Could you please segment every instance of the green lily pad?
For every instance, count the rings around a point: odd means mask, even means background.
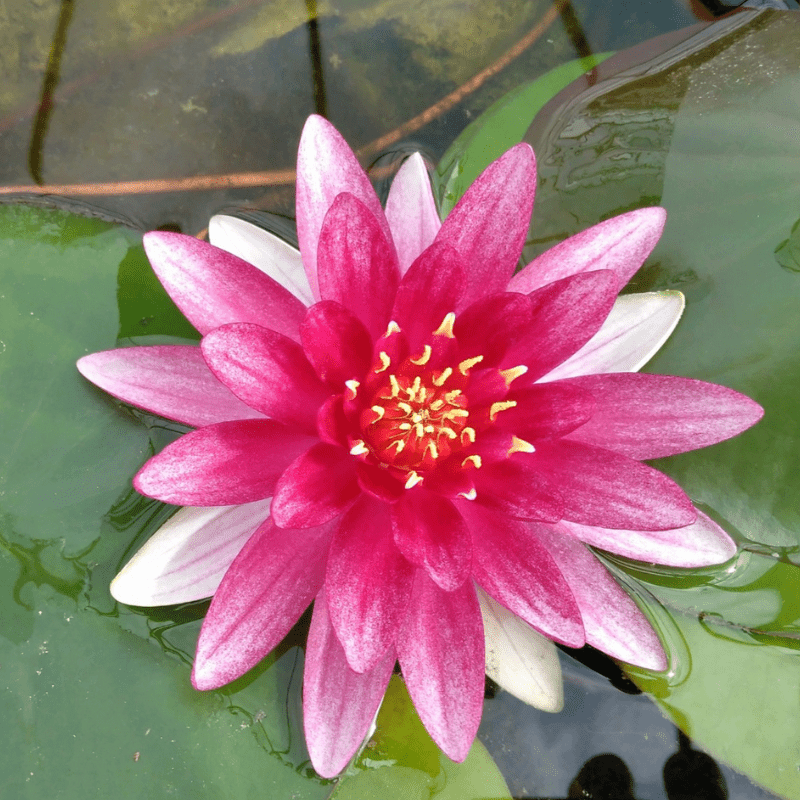
[[[299,715],[302,654],[295,646],[267,660],[259,669],[224,692],[198,693],[189,683],[189,667],[203,606],[155,611],[148,616],[117,606],[108,593],[109,582],[132,543],[152,532],[171,510],[136,495],[130,487],[131,477],[152,450],[147,430],[111,399],[85,382],[74,365],[81,355],[113,346],[121,323],[117,308],[118,276],[148,275],[139,233],[105,220],[38,205],[0,205],[0,340],[0,414],[0,588],[0,718],[8,735],[0,756],[0,796],[12,798],[84,798],[88,795],[132,800],[173,796],[203,798],[264,796],[265,786],[274,797],[323,798],[331,790],[309,770]],[[181,318],[179,328],[164,324],[160,332],[185,336],[187,323]],[[151,298],[167,321],[171,312],[160,297]]]

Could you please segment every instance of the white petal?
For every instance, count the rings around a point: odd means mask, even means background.
[[[486,640],[486,673],[504,689],[527,704],[548,712],[559,712],[564,706],[562,675],[557,650],[553,642],[535,631],[518,617],[478,589],[478,598],[480,603]]]
[[[299,251],[276,236],[250,223],[231,216],[223,215],[216,215],[209,221],[209,239],[212,244],[237,256],[254,265],[271,277],[308,306],[314,302]]]
[[[637,372],[661,348],[676,326],[683,312],[685,299],[681,292],[670,290],[659,292],[624,295],[618,298],[604,324],[594,337],[576,353],[540,380],[546,382],[583,375],[613,372]]]
[[[400,270],[403,275],[413,262],[433,241],[441,225],[436,208],[429,177],[422,156],[415,152],[401,167],[391,185],[386,204],[386,217],[390,227],[397,251]]]
[[[126,604],[151,607],[188,602],[212,596],[228,568],[253,532],[269,515],[271,499],[241,505],[207,508],[186,507],[181,509],[164,524],[145,544],[115,578],[111,585],[111,593],[115,599]]]

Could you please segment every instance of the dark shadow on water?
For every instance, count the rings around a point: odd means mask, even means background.
[[[32,178],[39,185],[43,184],[42,171],[44,144],[54,105],[54,95],[58,85],[67,32],[72,18],[73,8],[73,0],[61,0],[61,7],[43,81],[39,104],[33,123],[28,155],[29,170]]]
[[[666,761],[663,771],[664,785],[668,800],[727,800],[729,796],[724,778],[718,765],[711,756],[693,749],[689,737],[677,730],[679,750]],[[645,800],[635,793],[634,779],[625,761],[616,754],[602,752],[586,761],[570,784],[566,798],[520,797],[516,800]]]

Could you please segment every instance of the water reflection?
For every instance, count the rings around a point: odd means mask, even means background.
[[[678,731],[679,751],[668,759],[664,767],[663,776],[665,789],[669,800],[726,800],[729,796],[725,780],[718,764],[709,755],[693,749],[690,741],[686,735]]]
[[[663,767],[663,782],[667,800],[730,800],[726,782],[718,764],[711,756],[692,748],[691,740],[678,730],[678,751],[668,758]],[[517,800],[644,800],[644,796],[636,792],[634,778],[626,762],[615,753],[602,753],[588,759],[582,766],[570,784],[566,798],[518,797]]]

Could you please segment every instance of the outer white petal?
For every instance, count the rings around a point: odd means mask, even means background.
[[[216,215],[209,221],[209,239],[212,244],[249,262],[264,272],[291,292],[307,306],[314,302],[299,251],[276,236],[250,223],[231,216],[223,215]]]
[[[269,515],[271,499],[241,505],[207,508],[187,507],[180,510],[163,525],[134,556],[111,583],[111,593],[117,600],[126,604],[151,607],[192,601],[212,596],[225,573],[248,539]]]
[[[397,250],[399,266],[402,274],[406,272],[415,259],[432,243],[441,225],[437,212],[428,174],[422,155],[415,153],[403,164],[392,182],[386,204],[385,212]]]
[[[557,712],[562,710],[564,704],[562,675],[557,650],[553,642],[535,631],[518,617],[478,589],[478,595],[483,619],[486,642],[486,673],[504,689],[527,704],[548,712]]]
[[[583,375],[616,372],[635,372],[641,369],[663,345],[676,326],[684,310],[685,298],[680,291],[669,290],[660,292],[624,295],[618,298],[604,324],[594,337],[576,353],[540,380],[546,382]]]

